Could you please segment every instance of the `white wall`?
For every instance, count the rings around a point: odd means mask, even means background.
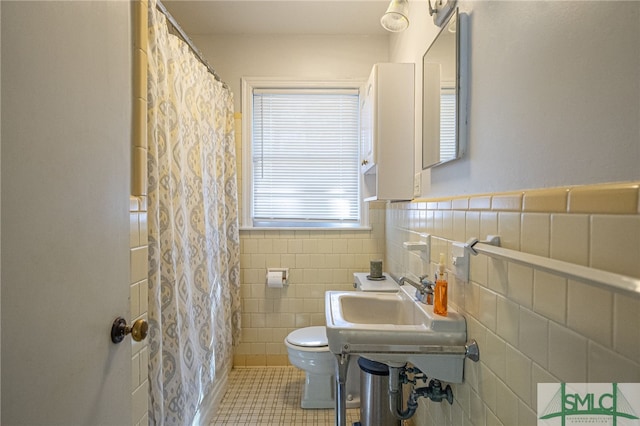
[[[228,83],[235,97],[235,111],[240,112],[241,90],[241,78],[246,76],[257,77],[294,77],[299,79],[310,78],[366,80],[374,63],[388,61],[388,36],[320,36],[306,35],[292,36],[288,35],[258,36],[243,35],[237,36],[192,36],[193,41],[224,81]]]
[[[640,176],[640,2],[509,1],[459,2],[460,10],[470,15],[470,67],[469,148],[463,159],[423,172],[422,196],[427,197],[445,196],[584,184],[637,180]],[[421,58],[438,31],[426,11],[426,2],[410,2],[410,29],[391,38],[390,59],[394,62],[417,62],[416,85],[421,88]],[[417,144],[422,132],[416,127]],[[422,116],[419,106],[415,116]],[[416,160],[416,172],[421,169]]]

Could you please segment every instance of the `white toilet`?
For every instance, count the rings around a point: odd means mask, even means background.
[[[335,408],[335,380],[336,358],[334,354],[329,351],[328,342],[326,335],[326,326],[314,326],[295,330],[286,337],[285,342],[291,364],[305,371],[306,375],[301,403],[301,407],[305,409]],[[357,364],[357,356],[352,356],[350,360],[346,385],[347,403],[347,408],[358,408],[360,403],[359,384],[359,368]]]
[[[330,352],[326,335],[326,326],[315,326],[295,330],[286,337],[285,342],[291,364],[305,371],[306,375],[301,405],[303,409],[320,408],[335,408],[335,386],[336,356]],[[346,408],[357,408],[360,404],[360,369],[357,362],[359,356],[351,356],[348,369],[346,385]],[[367,273],[354,273],[355,285],[359,291],[374,291],[393,292],[398,291],[399,287],[392,278],[387,276],[386,282],[371,281],[366,278]]]

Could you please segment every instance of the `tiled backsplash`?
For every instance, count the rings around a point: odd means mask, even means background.
[[[458,281],[449,273],[450,305],[467,317],[468,337],[478,340],[482,360],[476,364],[467,360],[465,367],[465,383],[453,386],[455,399],[453,406],[421,400],[413,424],[536,425],[537,383],[551,382],[640,382],[640,297],[578,282],[506,261],[493,259],[481,254],[471,258],[470,279],[468,283]],[[388,204],[386,212],[386,261],[389,271],[398,273],[431,274],[441,252],[447,253],[450,260],[452,241],[464,242],[473,237],[483,239],[488,235],[500,235],[502,247],[640,278],[640,183],[630,183],[561,188]],[[419,262],[403,248],[402,243],[416,238],[419,233],[432,234],[431,263]]]
[[[131,325],[135,320],[142,318],[147,319],[148,303],[148,246],[147,211],[144,197],[132,197],[130,199],[130,317],[128,321]],[[148,338],[141,342],[136,342],[131,338],[132,362],[132,426],[139,426],[148,424],[148,362],[149,358],[148,345]]]

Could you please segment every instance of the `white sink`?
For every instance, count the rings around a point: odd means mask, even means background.
[[[433,307],[414,300],[410,293],[414,289],[404,285],[397,293],[348,292],[328,291],[325,296],[327,335],[331,352],[335,354],[358,354],[372,360],[399,367],[409,361],[430,377],[453,383],[461,383],[465,356],[464,347],[466,340],[466,323],[464,317],[450,309],[446,317],[433,314]]]

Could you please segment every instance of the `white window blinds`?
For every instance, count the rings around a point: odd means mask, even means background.
[[[357,90],[302,90],[254,89],[253,96],[252,149],[252,165],[253,221],[255,226],[356,226],[360,220],[359,201],[358,149],[359,137],[359,100]]]
[[[456,100],[456,96],[455,89],[442,89],[441,95],[440,112],[440,161],[445,161],[456,157]]]

